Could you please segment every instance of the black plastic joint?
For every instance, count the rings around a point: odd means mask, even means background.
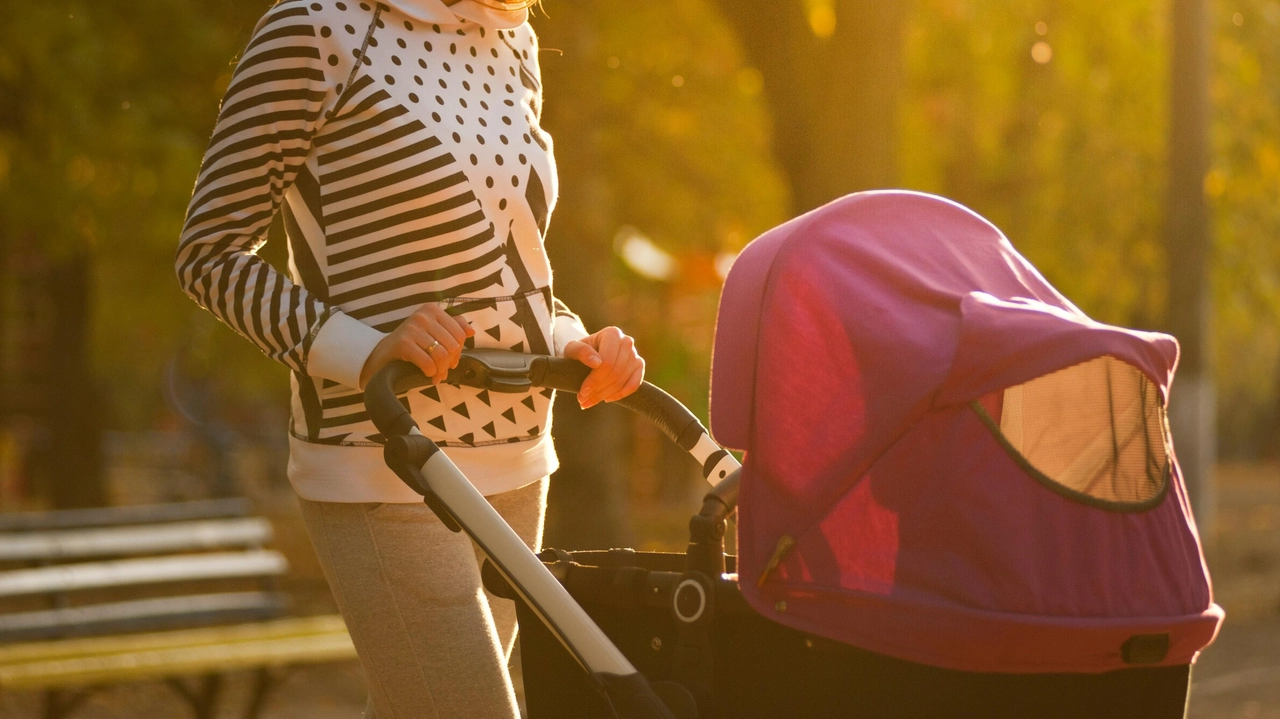
[[[401,435],[389,437],[384,447],[384,459],[403,481],[420,494],[425,494],[431,491],[421,480],[420,468],[440,449],[433,441],[422,435],[415,434],[411,435]],[[408,478],[402,470],[413,470]]]
[[[707,433],[705,429],[695,417],[683,428],[675,438],[676,444],[682,449],[686,451],[690,451],[696,446],[698,441],[703,435]]]
[[[391,436],[384,447],[384,460],[389,468],[414,491],[423,496],[424,502],[450,531],[457,533],[461,531],[461,527],[438,496],[433,492],[422,474],[422,468],[431,457],[439,451],[439,447],[430,439],[420,434]]]
[[[724,555],[724,537],[726,533],[726,521],[721,517],[708,516],[700,514],[692,517],[689,523],[690,539],[686,552],[687,566],[692,570],[700,571],[710,576],[718,576],[726,570],[726,561]]]
[[[708,515],[704,513],[692,516],[689,523],[690,538],[694,541],[715,541],[723,539],[727,531],[725,519],[721,516]]]
[[[407,411],[396,417],[391,423],[389,430],[389,435],[394,437],[397,436],[408,436],[411,430],[418,429],[418,425]]]

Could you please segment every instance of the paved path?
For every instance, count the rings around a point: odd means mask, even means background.
[[[365,701],[364,683],[358,664],[354,661],[327,665],[317,665],[292,672],[276,690],[263,714],[263,719],[360,719]],[[96,694],[72,715],[73,719],[185,719],[192,716],[190,707],[168,687],[158,681],[112,687]],[[251,676],[238,672],[229,677],[216,719],[241,719],[251,685]],[[0,719],[39,719],[39,695],[28,692],[0,693]]]
[[[1189,719],[1280,719],[1280,616],[1260,621],[1233,623],[1228,620],[1216,642],[1204,653],[1195,669]]]

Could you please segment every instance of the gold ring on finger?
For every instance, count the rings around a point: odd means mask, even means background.
[[[433,353],[436,348],[440,347],[440,341],[435,341],[425,350],[429,355]]]

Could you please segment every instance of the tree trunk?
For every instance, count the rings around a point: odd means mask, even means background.
[[[1280,359],[1277,360],[1274,372],[1272,395],[1266,425],[1262,433],[1261,452],[1263,457],[1273,460],[1280,459]]]
[[[817,38],[806,20],[803,1],[721,0],[720,8],[738,34],[748,59],[761,72],[774,126],[774,150],[793,191],[793,210],[799,213],[851,192],[889,187],[897,183],[897,109],[903,74],[903,37],[910,4],[869,0],[837,0],[835,34],[828,38]]]
[[[58,508],[104,506],[107,502],[102,451],[103,408],[100,394],[92,377],[88,353],[91,328],[91,264],[87,253],[79,253],[52,265],[49,276],[48,291],[53,310],[52,327],[49,339],[45,381],[45,425],[47,433],[46,481],[53,505]]]
[[[626,484],[622,463],[623,435],[626,425],[622,408],[602,404],[587,411],[580,410],[575,396],[560,392],[554,406],[553,434],[560,465],[551,482],[544,545],[568,549],[610,548],[630,545]],[[558,235],[567,239],[558,244],[574,251],[551,253],[555,276],[555,294],[579,314],[590,331],[609,324],[602,308],[607,289],[605,278],[609,277],[608,248],[598,246],[609,233],[608,190],[602,177],[594,175],[568,192],[585,208],[562,223]],[[590,138],[580,138],[583,143],[591,142]]]
[[[14,341],[11,315],[12,309],[8,302],[12,285],[17,280],[13,270],[15,253],[11,251],[11,241],[8,234],[0,232],[0,429],[15,409],[15,387],[16,353],[13,346]]]
[[[627,510],[627,486],[622,460],[626,419],[621,408],[603,404],[586,411],[581,410],[574,395],[560,392],[555,403],[553,433],[561,467],[552,477],[544,545],[568,549],[587,549],[629,546],[632,540]],[[578,186],[568,192],[579,204],[579,212],[563,218],[558,235],[567,239],[548,245],[555,271],[555,294],[580,315],[591,332],[610,323],[603,308],[609,273],[609,247],[604,243],[612,226],[608,186],[599,173],[589,173]],[[578,138],[583,146],[593,144],[593,138]],[[552,251],[558,245],[563,252]]]
[[[822,52],[821,85],[815,93],[815,128],[812,138],[812,179],[807,185],[807,192],[799,197],[808,208],[851,192],[891,187],[897,184],[897,111],[903,73],[903,37],[907,15],[907,3],[872,0],[840,0],[837,4],[837,30]]]
[[[1209,167],[1209,97],[1210,41],[1208,9],[1205,0],[1172,0],[1172,44],[1168,182],[1165,231],[1168,255],[1168,327],[1181,343],[1177,380],[1171,394],[1169,412],[1176,450],[1202,537],[1212,540],[1215,511],[1214,463],[1216,458],[1215,395],[1211,350],[1210,223],[1202,186]]]
[[[761,72],[774,124],[774,151],[793,188],[793,210],[804,211],[849,192],[893,185],[896,177],[896,108],[901,79],[901,46],[906,14],[904,3],[877,3],[870,0],[838,0],[836,34],[818,39],[810,28],[801,0],[720,0],[721,9],[741,39],[747,59]],[[539,28],[543,46],[564,48],[563,58],[543,55],[544,86],[567,95],[547,98],[545,125],[558,138],[557,157],[566,182],[560,193],[574,202],[557,210],[547,248],[556,271],[555,293],[582,315],[590,330],[610,323],[604,308],[611,257],[609,244],[616,226],[607,182],[601,171],[598,135],[558,133],[557,115],[564,114],[564,127],[603,127],[609,118],[593,93],[566,94],[574,88],[603,86],[604,63],[574,65],[572,59],[596,56],[592,8],[585,7],[558,17]],[[626,423],[617,408],[607,407],[581,413],[572,398],[557,400],[554,430],[562,466],[552,482],[546,543],[569,548],[618,546],[628,543],[625,478],[619,461]]]
[[[555,274],[554,293],[581,316],[589,332],[610,324],[606,304],[610,271],[612,235],[616,227],[611,190],[602,169],[599,133],[563,132],[559,128],[603,128],[606,114],[597,94],[576,92],[575,88],[604,86],[600,78],[591,76],[605,66],[580,60],[593,57],[592,49],[596,41],[591,8],[585,7],[539,27],[543,47],[565,48],[564,56],[542,54],[544,87],[549,88],[543,124],[558,141],[556,146],[557,162],[562,169],[561,197],[573,199],[559,205],[552,220],[547,248]],[[606,548],[630,545],[631,535],[627,509],[627,487],[622,466],[626,411],[612,406],[598,406],[585,413],[577,406],[576,397],[562,393],[554,405],[553,434],[561,465],[551,481],[544,545],[568,549]]]
[[[809,198],[816,193],[808,187],[811,179],[808,170],[812,150],[814,93],[819,84],[815,73],[819,65],[817,55],[819,47],[805,17],[804,3],[799,0],[719,0],[720,10],[737,34],[748,62],[761,73],[765,96],[774,124],[772,143],[775,156],[787,177],[792,193],[793,210],[805,210],[814,206]]]

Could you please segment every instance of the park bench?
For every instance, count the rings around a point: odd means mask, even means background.
[[[269,521],[252,515],[248,500],[226,499],[172,504],[0,515],[0,691],[44,691],[44,719],[67,717],[97,688],[128,682],[161,679],[189,701],[198,719],[213,717],[226,671],[254,670],[254,681],[245,715],[256,718],[284,667],[353,658],[355,652],[340,616],[287,618],[288,596],[277,588],[277,579],[289,569],[284,555],[265,547],[273,535]]]

